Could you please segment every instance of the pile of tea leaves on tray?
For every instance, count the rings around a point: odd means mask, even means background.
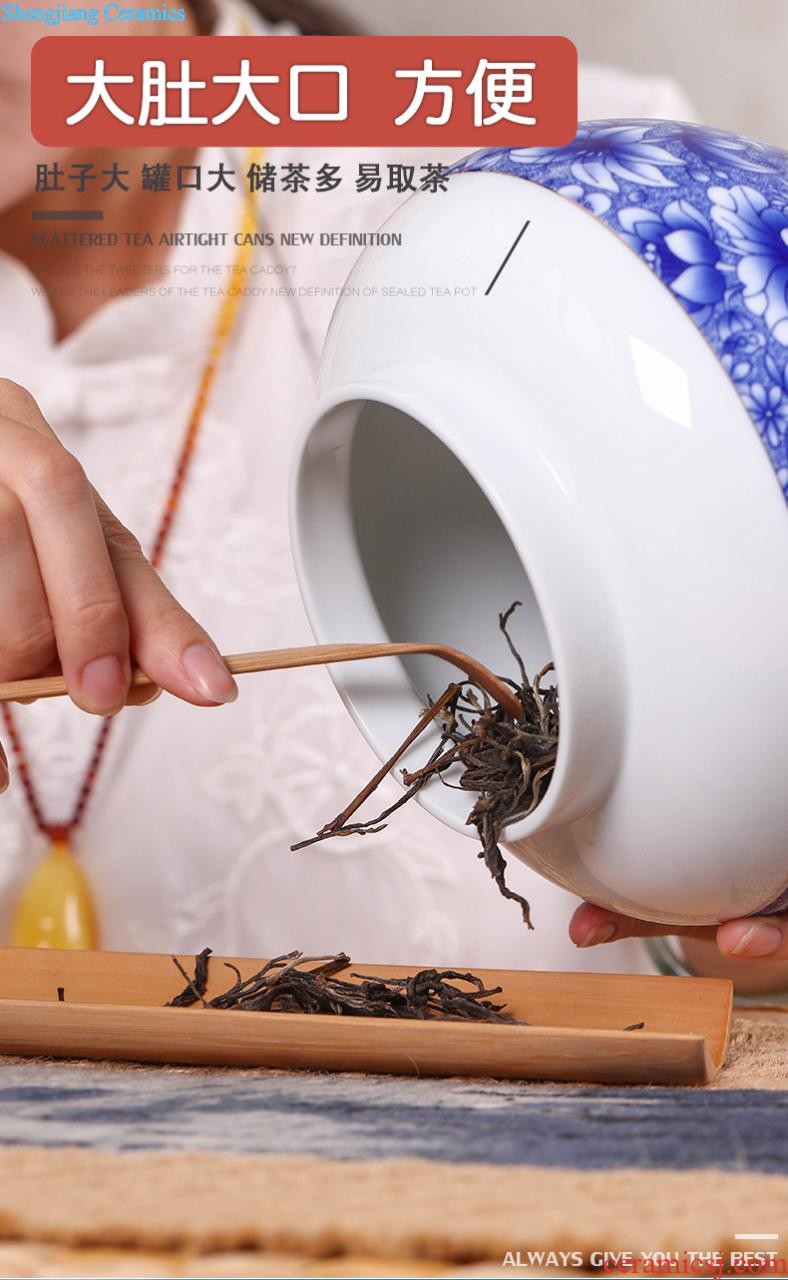
[[[391,814],[411,800],[430,779],[439,779],[444,785],[478,794],[467,820],[478,832],[482,846],[480,855],[503,896],[519,903],[525,924],[532,929],[529,902],[506,885],[506,862],[499,845],[505,826],[530,814],[545,796],[556,765],[559,729],[559,699],[556,684],[545,685],[546,676],[555,669],[550,661],[530,680],[522,658],[509,633],[508,622],[520,603],[516,601],[499,618],[499,625],[519,671],[519,681],[501,677],[515,692],[523,709],[517,718],[471,683],[453,684],[436,700],[430,703],[413,731],[352,802],[314,836],[290,847],[295,851],[333,837],[370,834],[383,830]],[[375,818],[364,821],[349,821],[414,741],[435,720],[441,725],[441,740],[424,766],[414,771],[402,770],[405,793]],[[444,776],[457,765],[462,770],[456,783]]]
[[[200,1003],[205,1008],[316,1014],[407,1019],[434,1019],[527,1025],[505,1013],[505,1005],[493,1003],[491,998],[502,993],[500,985],[486,990],[481,979],[473,974],[450,970],[423,969],[409,976],[393,977],[353,974],[356,983],[335,976],[350,967],[351,961],[346,953],[312,958],[297,950],[268,961],[260,970],[244,980],[236,966],[224,961],[237,980],[224,992],[206,1001],[210,947],[195,957],[194,974],[190,977],[176,957],[172,960],[187,983],[185,989],[168,1002],[170,1007],[184,1007]]]

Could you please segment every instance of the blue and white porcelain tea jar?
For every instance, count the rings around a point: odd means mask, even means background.
[[[339,301],[325,349],[319,404],[303,438],[294,480],[293,529],[302,591],[319,641],[424,640],[450,642],[506,675],[511,661],[497,626],[497,614],[518,598],[512,629],[531,671],[554,659],[561,698],[561,731],[556,775],[538,808],[506,829],[507,848],[549,878],[596,903],[658,921],[710,923],[760,910],[785,895],[788,874],[788,154],[733,135],[683,124],[629,120],[587,123],[565,148],[481,151],[455,165],[446,192],[418,193],[385,224],[402,244],[365,250]],[[452,671],[433,658],[334,667],[335,681],[364,734],[385,759],[413,726],[426,697],[443,691]],[[420,801],[443,821],[465,832],[470,795],[431,783]],[[403,761],[412,767],[429,752],[423,739]]]

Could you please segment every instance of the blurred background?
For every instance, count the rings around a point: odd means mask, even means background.
[[[348,15],[372,34],[471,34],[476,33],[565,34],[575,42],[581,59],[675,81],[694,108],[692,115],[709,124],[737,131],[783,146],[788,144],[788,101],[786,65],[788,57],[788,0],[334,0],[334,8]]]

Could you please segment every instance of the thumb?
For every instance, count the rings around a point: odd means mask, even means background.
[[[739,959],[753,958],[788,959],[788,918],[784,916],[764,916],[728,921],[719,926],[716,935],[718,948],[725,955]]]

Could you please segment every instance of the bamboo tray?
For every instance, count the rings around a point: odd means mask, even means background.
[[[184,985],[169,956],[113,952],[81,952],[0,948],[0,1053],[26,1056],[273,1068],[643,1084],[701,1084],[713,1079],[725,1059],[733,989],[728,980],[594,974],[476,970],[487,986],[501,985],[508,1011],[533,1025],[512,1026],[444,1021],[417,1021],[163,1007]],[[211,957],[207,998],[226,988],[233,979],[219,957]],[[358,962],[351,969],[387,976],[414,972],[421,966],[394,967]],[[245,978],[261,967],[262,960],[233,959]],[[643,1020],[645,1030],[626,1031],[622,1028]],[[188,971],[193,972],[193,957],[179,956]]]

